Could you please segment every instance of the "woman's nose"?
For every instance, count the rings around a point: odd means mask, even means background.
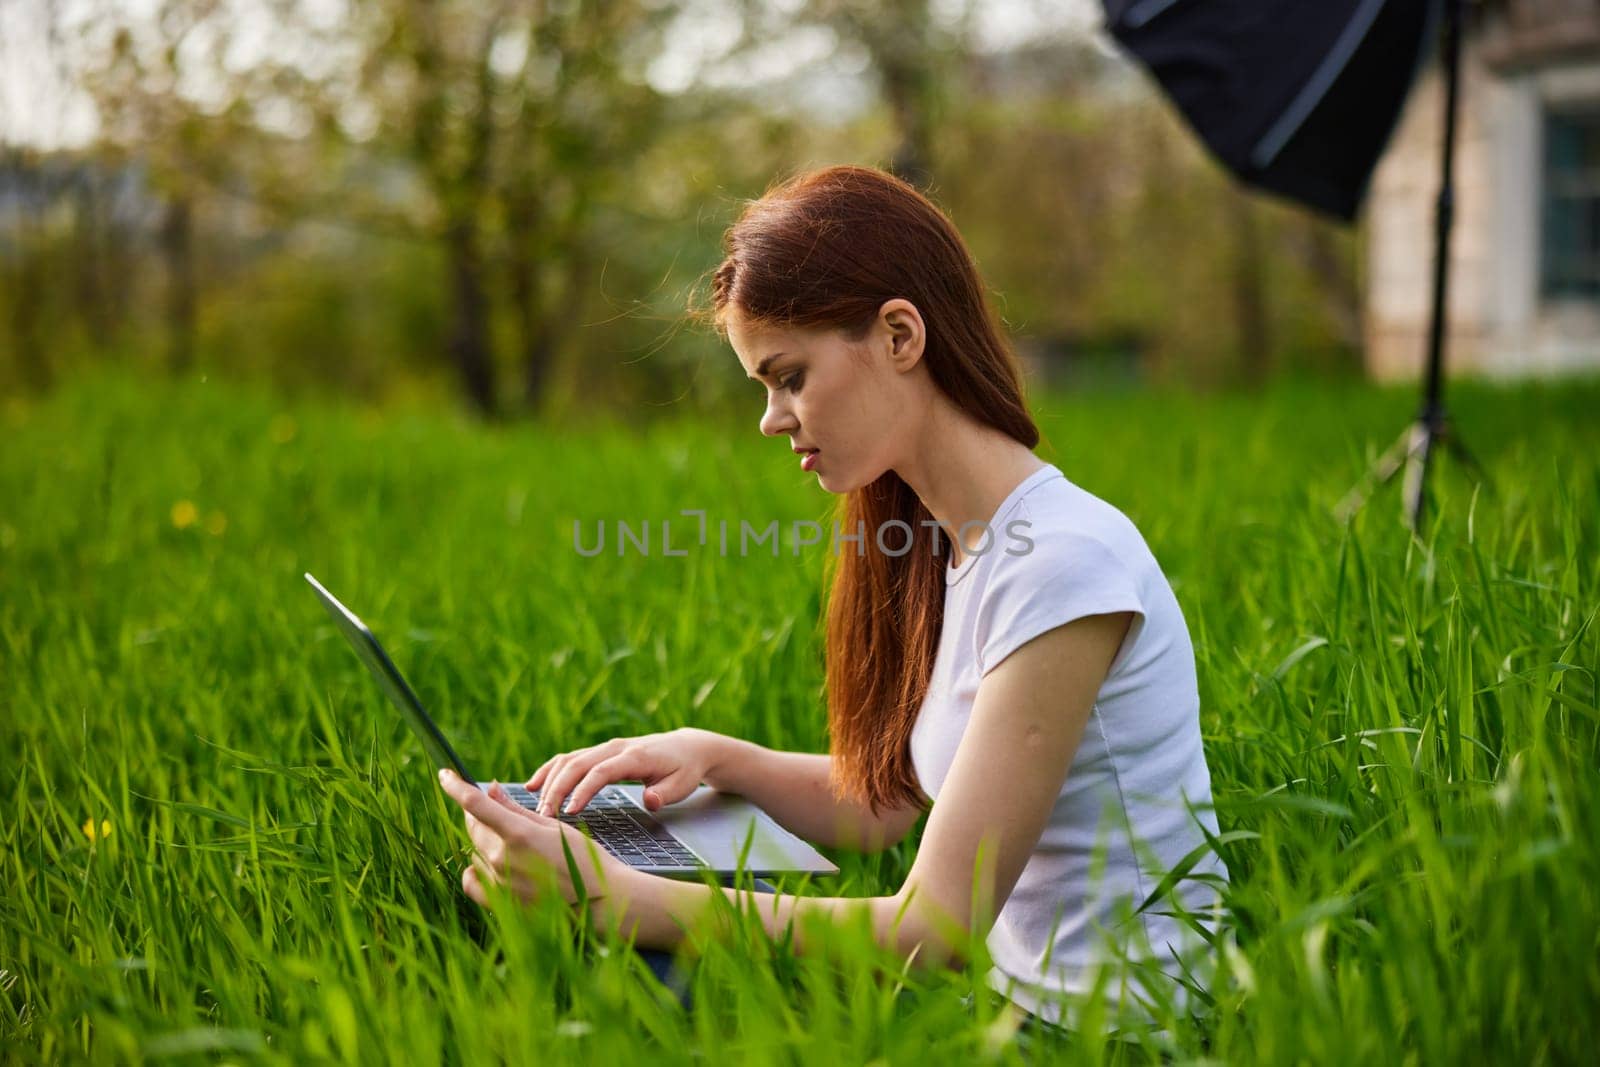
[[[761,432],[767,436],[775,436],[787,433],[794,423],[792,413],[783,403],[770,401],[759,423]]]

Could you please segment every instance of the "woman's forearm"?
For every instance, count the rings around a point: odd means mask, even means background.
[[[824,914],[834,923],[851,923],[864,910],[877,943],[923,968],[960,966],[961,955],[940,938],[931,937],[898,897],[809,897],[720,887],[720,891],[736,908],[743,899],[753,904],[764,928],[775,941],[790,935],[793,952],[806,953],[804,926],[810,915]],[[632,937],[636,947],[674,950],[683,942],[686,932],[704,921],[714,905],[713,888],[699,882],[681,881],[631,870],[621,873],[590,906],[598,925],[615,926],[622,937]]]
[[[895,842],[888,840],[885,825],[862,806],[834,797],[829,783],[830,755],[776,751],[745,740],[706,731],[718,753],[714,765],[707,773],[705,782],[720,791],[737,794],[749,799],[789,831],[812,843],[869,852],[878,851]]]

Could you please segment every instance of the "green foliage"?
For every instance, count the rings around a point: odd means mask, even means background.
[[[977,99],[951,118],[944,137],[940,182],[933,191],[965,236],[993,293],[996,308],[1024,345],[1062,346],[1068,359],[1105,349],[1124,351],[1148,380],[1207,385],[1263,378],[1243,360],[1238,286],[1247,267],[1258,275],[1262,328],[1274,371],[1346,375],[1360,367],[1355,235],[1263,195],[1247,193],[1209,157],[1167,106],[1147,99],[1121,100],[1081,92],[1041,99]]]
[[[884,106],[844,125],[776,115],[738,94],[700,89],[665,98],[626,79],[612,40],[585,21],[623,16],[584,6],[565,30],[580,44],[545,39],[549,29],[511,18],[506,39],[531,42],[516,73],[479,83],[487,35],[458,29],[414,55],[386,37],[368,79],[406,84],[371,139],[287,140],[216,129],[193,175],[221,169],[231,177],[184,187],[197,206],[194,260],[197,366],[287,386],[323,384],[359,397],[436,388],[456,380],[449,339],[467,321],[481,328],[500,408],[556,414],[606,405],[618,412],[737,392],[737,378],[716,372],[713,345],[678,322],[692,287],[720,258],[720,237],[741,206],[782,175],[839,161],[889,165],[902,135]],[[931,193],[964,234],[1017,345],[1063,368],[1095,353],[1130,357],[1139,376],[1156,382],[1219,384],[1280,371],[1348,375],[1359,367],[1358,238],[1284,205],[1242,195],[1158,100],[1115,101],[1067,91],[1039,97],[950,96],[937,125]],[[0,384],[40,386],[28,359],[43,358],[47,376],[92,360],[125,361],[171,343],[171,264],[150,233],[123,235],[125,267],[110,290],[73,283],[95,260],[95,218],[63,208],[60,226],[29,236],[0,291]],[[1241,284],[1255,276],[1265,368],[1242,357]],[[552,366],[538,405],[519,394],[537,340],[548,341]],[[87,326],[114,291],[125,307],[118,343],[96,342]],[[575,82],[552,88],[542,80],[563,47],[571,49]],[[450,18],[497,22],[496,10],[456,2]],[[660,18],[644,5],[625,5],[648,40]],[[486,120],[478,165],[464,163],[478,117]],[[84,160],[89,174],[119,158],[107,149]],[[480,290],[481,304],[459,305],[462,278]],[[452,223],[472,238],[457,248],[443,238]],[[413,142],[431,129],[437,150]],[[417,71],[436,62],[435,85]]]
[[[445,274],[438,248],[429,243],[344,233],[326,227],[310,229],[286,252],[245,264],[234,274],[215,282],[200,315],[198,344],[202,363],[213,371],[268,382],[281,390],[335,392],[373,400],[432,384],[438,392],[448,385],[448,370],[437,360],[438,338],[443,335],[445,312],[439,281]]]
[[[559,749],[686,722],[792,750],[825,747],[818,634],[822,555],[581,558],[572,550],[572,521],[660,520],[703,507],[711,520],[822,519],[830,503],[777,447],[757,451],[752,419],[491,428],[402,408],[384,413],[196,381],[165,384],[105,375],[75,381],[43,402],[0,405],[0,796],[0,1045],[8,1059],[113,1062],[172,1055],[277,1062],[522,1059],[869,1063],[1023,1056],[995,1019],[981,972],[905,976],[858,931],[841,929],[812,957],[769,945],[752,922],[704,944],[690,1015],[604,934],[583,941],[559,906],[483,914],[458,891],[466,837],[419,751],[330,628],[298,575],[310,569],[368,618],[470,762],[510,778]],[[1402,527],[1392,489],[1344,528],[1329,516],[1340,494],[1411,413],[1411,392],[1284,385],[1260,396],[1036,396],[1047,458],[1136,521],[1175,586],[1194,640],[1238,949],[1225,954],[1210,1016],[1168,1019],[1173,1057],[1232,1062],[1576,1062],[1600,1038],[1600,712],[1597,701],[1600,528],[1600,382],[1517,391],[1457,386],[1453,410],[1499,491],[1475,494],[1447,461],[1437,482],[1440,506],[1419,542]],[[892,893],[914,855],[915,839],[880,857],[839,854],[840,883],[790,891]],[[1144,1061],[1163,1043],[1123,1044],[1092,1033],[1033,1049],[1079,1062]]]

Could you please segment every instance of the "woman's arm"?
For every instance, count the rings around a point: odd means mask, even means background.
[[[743,895],[754,908],[766,930],[775,941],[790,935],[793,952],[807,954],[804,916],[826,915],[832,924],[845,923],[865,910],[875,941],[923,969],[959,966],[963,955],[946,947],[953,930],[938,938],[926,936],[920,926],[907,920],[907,909],[898,897],[814,897],[767,893],[720,887],[722,894],[737,908]],[[599,928],[614,922],[621,936],[633,938],[635,946],[675,950],[713,907],[713,888],[699,882],[678,881],[629,868],[611,875],[606,893],[591,897],[588,906]]]
[[[802,915],[824,914],[838,923],[865,909],[877,943],[923,967],[963,966],[972,940],[985,938],[1039,839],[1081,739],[1097,693],[1132,622],[1131,612],[1085,617],[1047,631],[1018,648],[981,680],[970,721],[908,877],[895,896],[832,899],[766,893],[752,900],[764,926],[775,939],[792,930],[794,951],[805,953]],[[591,902],[598,923],[614,921],[642,947],[674,949],[712,906],[714,889],[702,883],[679,882],[624,867],[613,873],[608,889]],[[805,764],[754,755],[747,760],[746,776],[784,766],[800,782]],[[736,906],[744,890],[723,887],[721,891]]]
[[[438,773],[442,787],[463,808],[474,847],[473,862],[462,871],[462,889],[481,906],[493,905],[492,886],[504,887],[523,903],[554,895],[569,905],[585,905],[599,928],[619,933],[641,947],[675,948],[686,932],[699,926],[714,907],[716,890],[702,883],[683,883],[641,872],[611,855],[576,828],[517,805],[497,782],[484,791],[445,768]],[[927,966],[945,961],[938,949],[917,951],[916,947],[923,939],[901,925],[905,910],[891,897],[819,898],[763,894],[758,914],[768,932],[777,940],[790,931],[795,951],[806,951],[806,922],[794,922],[803,915],[825,915],[835,923],[866,911],[874,939]],[[737,907],[739,890],[726,888],[721,891]]]
[[[749,741],[707,732],[715,756],[704,781],[719,791],[737,794],[755,803],[791,832],[808,841],[830,847],[841,847],[864,852],[879,852],[904,838],[923,811],[916,806],[880,811],[876,817],[863,805],[834,799],[829,782],[831,755],[775,751]]]

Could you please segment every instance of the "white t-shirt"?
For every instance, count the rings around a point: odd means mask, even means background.
[[[1153,963],[1169,975],[1183,974],[1179,959],[1207,981],[1212,949],[1171,913],[1168,899],[1123,922],[1189,852],[1206,843],[1195,821],[1218,832],[1198,721],[1199,701],[1193,647],[1177,598],[1139,531],[1120,510],[1069,481],[1055,465],[1047,464],[1015,487],[990,521],[983,555],[965,549],[959,566],[946,568],[946,596],[941,637],[929,689],[910,738],[914,768],[925,793],[936,801],[970,717],[980,678],[1029,639],[1082,616],[1129,611],[1137,614],[1099,692],[1084,734],[1042,835],[986,940],[994,962],[988,982],[1020,1006],[1052,1022],[1072,1026],[1076,1011],[1061,1012],[1060,1000],[1092,992],[1098,968],[1109,968],[1105,1000],[1140,1018],[1141,982],[1116,966],[1118,952]],[[1214,918],[1218,895],[1212,885],[1184,878],[1175,890],[1187,910]],[[1222,861],[1209,849],[1190,873],[1228,876]],[[1174,1001],[1186,1003],[1181,984],[1168,987]]]

